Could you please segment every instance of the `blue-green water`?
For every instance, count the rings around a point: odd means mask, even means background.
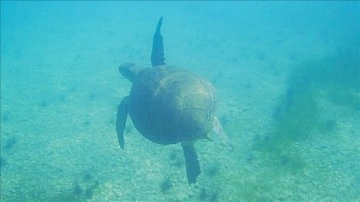
[[[360,193],[360,13],[360,2],[310,2],[161,2],[82,2],[51,2],[1,1],[1,201],[360,201]],[[235,149],[225,146],[212,132],[209,136],[214,141],[200,140],[195,143],[202,172],[196,183],[190,186],[187,182],[183,155],[180,144],[166,146],[153,143],[141,136],[129,120],[126,127],[125,150],[120,149],[116,138],[115,123],[117,107],[123,97],[128,94],[132,84],[118,73],[118,66],[125,62],[133,62],[140,66],[149,67],[153,33],[159,16],[164,16],[162,31],[167,64],[181,66],[210,80],[217,90],[218,106],[217,114]]]

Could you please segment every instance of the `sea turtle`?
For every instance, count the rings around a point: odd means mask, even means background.
[[[129,96],[124,97],[119,105],[117,114],[116,127],[119,145],[123,150],[124,146],[124,133],[127,116],[129,114],[137,130],[146,138],[156,143],[163,145],[181,143],[185,158],[188,183],[195,183],[197,177],[200,173],[200,166],[194,146],[194,142],[199,139],[206,139],[209,132],[212,128],[217,133],[224,136],[219,121],[215,116],[216,104],[215,90],[211,83],[205,79],[184,69],[165,65],[164,59],[163,42],[160,30],[162,23],[162,16],[158,22],[153,40],[152,55],[151,54],[152,67],[140,69],[131,63],[125,63],[119,67],[121,74],[133,83]]]

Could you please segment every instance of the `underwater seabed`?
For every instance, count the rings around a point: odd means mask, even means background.
[[[104,89],[96,89],[91,84],[81,89],[74,87],[61,88],[44,99],[35,100],[29,99],[34,94],[25,91],[23,99],[6,97],[10,100],[16,100],[15,106],[32,105],[22,114],[9,110],[8,105],[2,105],[1,154],[1,201],[116,201],[120,199],[124,201],[279,201],[336,201],[340,200],[351,201],[358,199],[360,187],[360,144],[358,140],[360,111],[359,61],[355,53],[300,63],[289,75],[286,85],[273,90],[284,89],[281,97],[274,101],[274,106],[270,114],[258,102],[265,93],[262,89],[265,85],[259,83],[266,81],[269,87],[278,82],[273,78],[275,74],[269,74],[260,81],[255,74],[249,85],[242,85],[242,90],[252,96],[224,99],[224,95],[219,94],[224,103],[220,106],[219,117],[225,130],[235,145],[234,150],[222,144],[211,134],[213,141],[201,140],[195,144],[200,162],[202,172],[196,184],[189,186],[186,180],[185,166],[181,145],[157,145],[143,138],[135,129],[130,120],[127,124],[125,149],[121,150],[117,145],[114,122],[117,100],[110,101],[102,101]],[[39,127],[31,127],[38,123],[50,123]],[[229,91],[219,86],[218,91]],[[51,125],[57,120],[56,129]],[[73,127],[69,127],[68,121],[73,122]],[[40,116],[33,116],[35,110]],[[48,117],[58,117],[55,121]],[[80,105],[86,100],[87,105]],[[225,83],[224,79],[218,83]]]
[[[2,110],[1,159],[1,201],[116,201],[120,199],[124,201],[312,201],[355,201],[359,196],[360,164],[359,166],[360,144],[358,140],[360,108],[359,104],[360,94],[358,83],[359,61],[353,57],[347,57],[347,61],[331,58],[303,63],[290,74],[284,94],[274,108],[271,117],[265,125],[266,120],[251,120],[253,111],[250,107],[237,108],[233,101],[226,101],[225,109],[219,113],[224,128],[236,146],[233,150],[219,143],[212,133],[213,141],[201,140],[196,143],[202,172],[196,184],[189,186],[186,180],[185,165],[180,145],[163,146],[152,143],[137,133],[130,120],[127,125],[125,150],[120,150],[117,145],[113,120],[109,116],[98,117],[106,111],[110,114],[115,113],[115,108],[107,107],[110,103],[100,103],[93,101],[97,95],[80,95],[87,98],[93,110],[89,112],[86,107],[79,108],[75,98],[68,98],[55,101],[65,104],[55,105],[39,100],[36,106],[40,112],[52,116],[57,116],[60,123],[66,124],[69,114],[57,113],[65,110],[71,112],[75,126],[67,131],[58,131],[54,128],[36,128],[37,134],[42,134],[43,138],[36,138],[35,132],[32,145],[23,144],[27,136],[21,130],[31,124],[31,117],[24,116],[20,118],[7,110],[6,105]],[[34,119],[41,122],[52,121],[45,116]],[[30,119],[30,123],[18,119]],[[91,92],[90,87],[82,92]],[[102,138],[113,134],[113,138]],[[48,135],[47,131],[57,131]],[[87,114],[87,119],[80,118]],[[37,154],[30,153],[36,149]],[[262,124],[267,126],[257,127]]]
[[[288,81],[288,88],[282,100],[275,109],[273,115],[274,124],[271,130],[263,136],[255,136],[253,142],[252,161],[260,162],[261,172],[255,174],[249,179],[239,184],[244,188],[237,193],[245,198],[254,201],[290,200],[299,201],[355,201],[359,198],[360,158],[359,124],[360,118],[360,64],[357,49],[345,57],[330,57],[304,63],[294,70]]]
[[[219,60],[214,70],[209,71],[206,67],[213,65],[206,52],[195,57],[185,51],[173,57],[186,64],[195,59],[204,69],[201,75],[213,81],[219,96],[218,116],[235,148],[230,148],[222,144],[214,134],[210,134],[211,140],[201,140],[195,143],[202,172],[195,184],[189,186],[186,176],[183,152],[180,145],[161,145],[155,144],[142,137],[128,119],[125,135],[125,150],[120,150],[116,137],[115,125],[116,109],[122,97],[128,95],[131,84],[119,75],[117,66],[124,52],[130,61],[146,63],[149,49],[129,49],[128,45],[116,55],[93,47],[105,47],[102,43],[83,46],[81,39],[95,43],[99,37],[89,38],[85,32],[71,42],[76,45],[76,59],[64,55],[64,49],[55,53],[53,61],[36,61],[32,52],[27,56],[24,50],[18,52],[16,56],[2,55],[1,86],[1,153],[0,160],[1,174],[0,201],[44,201],[48,202],[83,201],[260,201],[358,201],[360,194],[360,80],[359,49],[347,50],[333,56],[306,61],[299,61],[309,55],[295,52],[286,58],[287,48],[295,47],[298,42],[259,53],[257,49],[263,45],[261,40],[251,33],[259,47],[250,42],[240,41],[244,48],[239,56],[237,46],[229,49],[233,59],[229,61],[228,55],[218,57],[217,53],[218,47],[214,46],[212,50]],[[120,51],[115,46],[119,34],[115,32],[116,40],[105,40],[110,44],[114,53]],[[135,38],[130,32],[126,40],[148,43],[148,39]],[[237,39],[229,37],[227,45],[236,44]],[[20,32],[12,38],[18,39],[24,33]],[[99,27],[89,23],[95,32]],[[303,48],[312,56],[312,49]],[[203,32],[199,30],[198,37],[203,38]],[[213,37],[208,37],[209,43],[213,43]],[[144,56],[143,61],[138,60],[139,55]],[[218,43],[223,44],[223,38],[219,38]],[[37,52],[43,56],[47,52]]]
[[[185,166],[181,145],[162,146],[153,143],[140,136],[129,120],[127,124],[124,151],[119,148],[116,138],[114,121],[119,95],[127,95],[130,84],[124,80],[121,88],[113,92],[114,81],[121,76],[112,74],[115,70],[97,75],[80,72],[75,77],[82,76],[82,80],[73,80],[66,74],[42,72],[45,67],[32,68],[29,75],[36,75],[35,80],[46,78],[46,86],[38,84],[21,86],[20,82],[2,82],[1,113],[1,201],[116,201],[120,199],[124,201],[270,201],[337,201],[342,200],[353,201],[359,198],[360,171],[359,158],[360,160],[359,125],[360,113],[359,64],[358,51],[342,51],[337,55],[304,62],[294,61],[296,67],[289,73],[283,73],[287,68],[232,70],[241,72],[244,78],[236,89],[227,87],[239,83],[238,77],[231,80],[227,72],[220,72],[215,83],[219,97],[219,107],[218,116],[235,147],[234,151],[223,145],[212,135],[213,141],[201,140],[195,144],[200,162],[202,172],[196,184],[189,186],[186,179]],[[27,78],[27,71],[22,72],[2,71],[4,78]],[[273,98],[273,94],[282,95],[275,99],[264,99]],[[281,77],[287,78],[287,82],[282,83]],[[22,93],[11,91],[15,88]],[[7,63],[17,64],[15,60]]]

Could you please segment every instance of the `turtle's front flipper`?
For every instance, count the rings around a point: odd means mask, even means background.
[[[197,176],[200,175],[201,171],[200,172],[200,167],[195,148],[193,144],[181,143],[182,146],[185,158],[186,165],[186,169],[188,181],[189,184],[195,183],[196,181]]]
[[[163,18],[161,17],[158,22],[156,30],[154,36],[153,40],[153,44],[151,58],[152,66],[163,65],[165,65],[164,51],[163,46],[163,39],[161,35],[160,30]]]
[[[124,133],[126,121],[128,113],[128,105],[127,103],[129,98],[128,97],[124,97],[118,107],[116,123],[116,128],[118,140],[119,144],[122,149],[124,149]]]

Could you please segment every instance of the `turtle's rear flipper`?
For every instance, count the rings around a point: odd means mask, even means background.
[[[199,163],[197,156],[197,154],[195,148],[193,144],[189,144],[183,143],[181,144],[184,152],[184,154],[186,165],[186,169],[188,181],[189,184],[195,183],[196,181],[197,176],[201,174]]]
[[[128,113],[128,106],[127,104],[128,96],[126,97],[124,97],[118,107],[116,123],[116,128],[118,140],[119,144],[122,149],[124,149],[124,133],[126,121]]]
[[[226,146],[230,146],[232,149],[236,149],[235,148],[232,144],[227,135],[223,129],[218,118],[215,115],[213,125],[213,130],[220,138]]]

